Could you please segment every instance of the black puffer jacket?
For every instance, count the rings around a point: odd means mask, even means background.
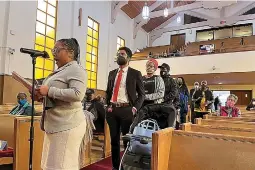
[[[180,107],[179,93],[176,81],[171,77],[170,76],[170,75],[165,76],[167,77],[162,77],[164,81],[165,85],[165,92],[164,99],[164,103],[173,104],[176,109],[179,109]]]
[[[150,104],[145,106],[141,109],[140,109],[132,124],[130,128],[131,132],[133,132],[134,128],[142,121],[150,118],[151,119],[155,119],[157,122],[160,128],[163,129],[169,127],[174,127],[175,122],[176,118],[176,110],[174,106],[169,104]]]

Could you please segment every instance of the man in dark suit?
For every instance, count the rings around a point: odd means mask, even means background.
[[[118,169],[120,162],[120,131],[121,129],[122,135],[126,135],[129,131],[129,129],[133,121],[134,116],[141,107],[145,98],[145,94],[143,82],[141,72],[129,67],[129,62],[132,56],[132,52],[129,48],[125,47],[121,47],[118,51],[117,58],[117,63],[120,68],[110,71],[108,78],[108,83],[106,93],[107,110],[106,119],[108,123],[110,130],[111,140],[111,144],[112,160],[113,170]],[[127,143],[124,141],[124,147],[127,148]]]

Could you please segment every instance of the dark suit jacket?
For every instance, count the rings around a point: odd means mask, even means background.
[[[140,109],[143,103],[145,96],[144,84],[143,83],[141,72],[132,68],[129,67],[127,72],[126,83],[126,88],[129,101],[132,107],[134,107],[138,110]],[[118,69],[116,69],[109,72],[108,81],[106,93],[106,101],[108,106],[110,105],[110,101],[112,97],[115,80],[116,77],[118,72]]]

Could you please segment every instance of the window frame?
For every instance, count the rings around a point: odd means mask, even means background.
[[[35,33],[34,44],[34,48],[35,50],[37,46],[43,48],[45,52],[46,51],[49,50],[50,53],[51,53],[52,48],[47,46],[46,38],[47,40],[47,38],[54,41],[54,45],[56,42],[57,27],[58,15],[58,0],[56,0],[56,4],[55,6],[51,3],[47,1],[43,1],[45,4],[46,2],[46,7],[45,11],[39,9],[39,0],[37,0],[36,16],[35,25]],[[55,61],[52,55],[52,58],[47,59],[40,57],[36,58],[38,59],[36,60],[42,60],[43,62],[42,66],[36,66],[35,69],[38,70],[42,71],[42,77],[37,77],[37,79],[40,79],[45,78],[49,75],[45,74],[45,72],[54,72],[55,68]],[[43,24],[45,27],[45,33],[43,34],[39,32],[38,33],[37,26],[38,23]],[[45,14],[45,22],[38,20],[38,11],[43,12],[41,13]],[[43,36],[44,40],[44,45],[39,44],[35,41],[37,41],[37,35]],[[54,20],[54,27],[53,27],[47,23],[47,16],[49,16],[53,18]],[[51,37],[47,35],[47,27],[54,30],[54,38]],[[49,5],[54,8],[55,8],[55,17],[48,12],[48,5]],[[46,65],[46,61],[48,60],[51,61],[53,63],[52,70],[49,70]],[[38,63],[37,61],[35,62]],[[36,71],[35,74],[36,76]],[[50,55],[52,54],[48,54]]]
[[[88,88],[92,88],[95,89],[97,88],[98,72],[98,63],[99,55],[98,57],[99,51],[99,47],[100,35],[99,30],[100,32],[100,23],[96,21],[96,20],[89,16],[88,15],[88,20],[89,22],[89,18],[93,23],[93,26],[95,22],[98,26],[98,30],[95,30],[92,25],[92,27],[89,26],[88,21],[87,23],[87,27],[86,44],[86,49],[88,45],[91,46],[92,50],[94,48],[98,49],[97,50],[96,54],[93,54],[93,50],[90,52],[89,53],[87,48],[86,50],[85,63],[86,67],[86,71],[91,73],[89,74],[88,75]],[[88,34],[88,30],[89,28],[92,29],[92,36],[91,36]],[[88,37],[91,37],[92,40],[92,44],[88,44]],[[98,35],[96,39],[93,35],[93,31],[96,31]],[[96,63],[93,63],[92,58],[92,56],[95,56],[96,58]],[[97,46],[94,46],[93,41],[94,38],[97,42]],[[87,64],[88,62],[91,66],[90,70],[87,69]],[[95,79],[90,78],[92,77],[92,73],[94,73],[96,74]],[[87,60],[87,54],[91,55],[90,56],[90,61]],[[96,66],[96,68],[93,72],[92,69],[92,65]],[[95,81],[95,87],[92,87],[92,82]]]
[[[121,47],[124,47],[125,46],[126,42],[125,39],[119,36],[117,36],[117,50]],[[124,44],[123,46],[121,46],[121,40],[123,40]],[[118,39],[120,39],[120,44],[118,43]],[[119,48],[118,46],[119,44]]]

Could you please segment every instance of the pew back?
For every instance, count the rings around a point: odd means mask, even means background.
[[[196,124],[200,125],[204,125],[219,126],[227,127],[242,128],[250,128],[255,129],[255,122],[251,122],[237,121],[233,121],[229,120],[231,121],[223,120],[216,120],[208,119],[196,118],[195,121]]]
[[[243,117],[231,117],[217,116],[207,115],[209,114],[203,116],[204,119],[221,120],[234,121],[238,121],[251,122],[255,122],[255,118]]]
[[[28,163],[29,161],[29,152],[30,144],[29,140],[30,136],[30,128],[31,118],[29,117],[16,117],[15,120],[15,128],[14,126],[15,132],[15,138],[16,148],[14,151],[15,158],[14,165],[14,169],[17,170],[22,170],[29,169]],[[41,159],[44,136],[44,132],[40,129],[40,121],[41,117],[37,116],[34,119],[34,138],[33,159],[33,170],[41,170]]]
[[[216,127],[209,125],[200,125],[188,123],[186,123],[181,125],[181,129],[185,131],[200,132],[206,133],[221,134],[225,135],[242,136],[251,137],[255,137],[255,129],[243,128],[224,127]]]
[[[8,146],[14,148],[15,148],[14,133],[14,122],[15,116],[10,115],[6,114],[1,115],[0,113],[0,139],[3,140],[7,141],[8,142]]]
[[[255,168],[254,155],[255,157],[255,138],[245,137],[239,137],[216,134],[211,134],[195,132],[175,131],[171,128],[158,131],[153,134],[153,145],[152,170],[176,170],[180,169],[197,170],[202,170],[215,169],[217,166],[217,170],[228,170],[226,169],[238,170],[242,169],[249,170],[254,170]],[[159,141],[163,139],[166,139],[166,141]],[[170,147],[163,143],[168,143]]]

